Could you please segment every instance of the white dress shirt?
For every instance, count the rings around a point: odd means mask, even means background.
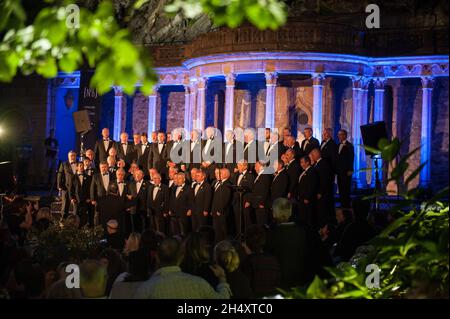
[[[105,175],[102,174],[102,177],[103,185],[106,192],[108,189],[109,184],[110,180],[110,178],[109,174],[105,173],[107,174]]]
[[[136,188],[138,194],[140,190],[143,182],[143,180],[142,180],[138,182],[136,182]]]

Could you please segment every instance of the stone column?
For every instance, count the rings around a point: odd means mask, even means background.
[[[205,129],[206,107],[206,87],[208,78],[206,77],[200,77],[199,79],[198,77],[197,92],[197,119],[196,117],[197,124],[197,128],[201,129]]]
[[[265,72],[266,84],[266,94],[265,117],[265,127],[273,129],[275,126],[275,118],[276,112],[275,108],[276,98],[275,93],[276,95],[276,90],[277,72]]]
[[[420,173],[420,181],[419,183],[420,187],[428,187],[430,183],[431,171],[431,138],[432,132],[431,128],[432,122],[432,93],[434,81],[432,77],[421,77],[422,87],[422,106],[421,129],[421,153],[420,161],[421,165],[425,164],[422,169]]]
[[[190,93],[189,101],[190,109],[190,116],[189,114],[190,121],[190,125],[191,129],[198,129],[197,116],[197,84],[196,79],[190,79],[189,91]]]
[[[118,86],[114,86],[115,97],[114,98],[114,124],[113,135],[113,139],[117,141],[120,139],[120,134],[122,130],[121,123],[122,125],[122,113],[123,95],[122,88]]]
[[[353,111],[352,124],[352,142],[354,146],[355,155],[354,164],[354,172],[353,177],[357,187],[363,187],[367,185],[365,172],[359,171],[366,168],[366,160],[361,133],[360,126],[367,123],[367,96],[369,79],[363,77],[352,77],[352,107]]]
[[[386,78],[377,78],[373,80],[374,86],[374,108],[373,121],[375,122],[380,121],[384,121],[384,98]],[[380,157],[378,160],[378,166],[379,170],[378,170],[380,181],[384,180],[383,179],[383,172],[382,168],[383,166],[383,162]],[[375,186],[376,179],[375,160],[373,160],[372,165],[373,168],[372,173],[371,185]]]
[[[374,122],[379,121],[383,121],[384,119],[384,100],[385,84],[386,80],[383,78],[378,78],[374,80]]]
[[[159,87],[158,86],[154,86],[152,91],[148,97],[148,136],[149,140],[151,137],[151,133],[156,130],[156,112],[157,96]]]
[[[393,103],[392,118],[392,130],[391,134],[393,139],[399,136],[400,132],[401,117],[399,111],[399,101],[398,97],[401,84],[401,79],[391,79],[390,82],[392,86]],[[394,196],[398,194],[398,187],[395,181],[390,181],[386,186],[386,190],[388,194]],[[395,159],[388,164],[388,178],[390,178],[393,171],[397,164]]]
[[[190,99],[191,94],[189,85],[184,85],[185,93],[185,104],[184,123],[184,128],[188,133],[191,131],[192,127],[192,113]]]
[[[234,128],[234,116],[235,112],[234,105],[234,92],[236,75],[232,73],[225,75],[226,83],[225,100],[224,123],[224,127],[225,131],[228,130],[233,130]]]
[[[321,73],[312,73],[313,87],[313,128],[312,126],[314,136],[321,141],[322,127],[323,117],[322,113],[323,109],[323,82],[325,75]]]

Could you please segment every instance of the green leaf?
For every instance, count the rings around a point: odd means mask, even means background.
[[[311,297],[316,298],[320,298],[324,296],[324,291],[326,287],[323,281],[317,276],[316,275],[313,281],[309,286],[306,293],[309,298]]]

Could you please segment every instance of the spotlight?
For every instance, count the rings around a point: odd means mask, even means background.
[[[4,132],[3,128],[0,126],[0,136],[2,136]]]

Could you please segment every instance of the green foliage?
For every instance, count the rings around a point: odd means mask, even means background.
[[[72,4],[73,0],[44,0],[47,4],[38,14],[31,25],[25,25],[27,17],[20,0],[3,0],[0,4],[0,34],[5,33],[0,43],[0,81],[10,82],[20,70],[25,76],[35,72],[47,78],[55,77],[58,71],[71,72],[84,67],[95,68],[95,73],[91,80],[91,86],[96,87],[100,95],[108,92],[113,85],[121,86],[124,92],[131,95],[135,92],[137,83],[141,84],[140,91],[148,95],[157,81],[148,52],[144,48],[135,45],[128,30],[121,27],[115,17],[112,0],[99,1],[98,6],[92,10],[85,8],[79,8],[79,28],[74,27],[75,18],[67,6]],[[227,25],[235,28],[246,19],[262,30],[268,28],[275,29],[286,22],[285,4],[281,1],[275,0],[174,0],[166,6],[166,12],[173,13],[181,12],[188,18],[194,18],[203,13],[209,14],[217,25]],[[134,0],[129,10],[139,10],[149,0]]]
[[[91,68],[96,68],[91,84],[98,89],[100,94],[108,92],[112,85],[120,85],[127,94],[133,94],[135,90],[135,84],[141,81],[143,93],[151,93],[152,85],[157,81],[148,54],[141,48],[134,45],[131,40],[131,36],[128,30],[120,28],[114,17],[114,11],[111,1],[102,1],[94,12],[84,8],[80,8],[79,15],[79,28],[75,27],[70,15],[71,11],[66,11],[66,6],[50,6],[41,10],[31,25],[17,29],[13,28],[7,31],[0,45],[0,81],[11,81],[19,69],[26,75],[35,72],[47,78],[56,77],[58,70],[72,72],[87,65]],[[64,1],[65,5],[71,3]],[[20,16],[21,21],[25,18]]]
[[[399,204],[391,208],[390,214],[397,218],[377,236],[369,242],[369,246],[360,247],[356,253],[348,263],[342,263],[334,268],[327,268],[332,278],[324,279],[316,277],[309,287],[297,288],[282,292],[286,298],[364,298],[368,299],[377,298],[448,298],[449,280],[448,276],[449,272],[449,209],[448,202],[442,202],[441,198],[448,198],[448,187],[427,201],[417,206],[417,189],[401,192]],[[392,141],[383,140],[379,142],[378,149],[372,150],[378,152],[384,161],[389,162],[397,158],[398,162],[389,180],[406,187],[420,172],[422,165],[405,178],[411,156],[421,148],[416,149],[404,156],[399,156],[401,143],[397,138]],[[376,264],[380,270],[380,288],[368,288],[365,283],[367,274],[365,267],[370,264]],[[375,195],[380,196],[383,192]]]
[[[37,237],[38,246],[36,252],[38,258],[46,259],[50,258],[63,259],[69,258],[75,261],[80,261],[91,256],[92,253],[97,251],[101,248],[100,241],[103,237],[103,230],[102,226],[97,226],[93,228],[90,228],[86,226],[79,229],[74,227],[66,226],[62,226],[57,222],[55,222],[47,229],[37,234],[31,234]]]
[[[286,8],[284,2],[276,0],[174,0],[165,7],[167,13],[177,13],[182,12],[185,17],[190,18],[195,18],[204,13],[210,14],[214,23],[219,26],[226,25],[232,28],[239,26],[243,21],[247,20],[260,29],[265,29],[269,28],[274,30],[283,25],[286,21]]]

